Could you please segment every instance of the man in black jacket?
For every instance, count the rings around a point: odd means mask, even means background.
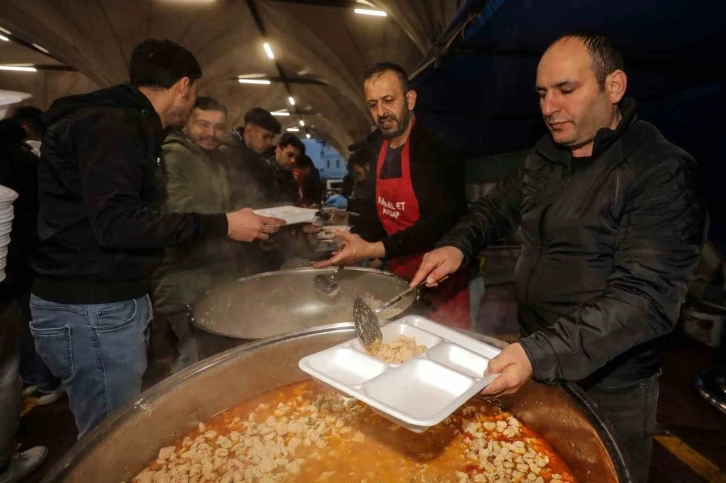
[[[274,202],[289,205],[295,205],[299,203],[300,199],[298,185],[292,171],[296,163],[300,156],[305,154],[306,149],[303,143],[298,137],[291,133],[285,133],[281,137],[274,151],[274,155],[269,157],[267,161],[270,167],[271,173],[269,192],[272,197]]]
[[[227,170],[230,188],[230,196],[233,207],[251,206],[255,208],[261,208],[273,205],[270,201],[270,188],[272,181],[272,174],[269,166],[265,160],[265,156],[272,146],[273,138],[282,131],[280,124],[271,113],[262,108],[256,107],[247,112],[244,119],[245,125],[234,131],[239,138],[239,144],[231,149],[229,155],[226,159],[225,169]]]
[[[439,238],[450,229],[466,208],[462,165],[443,139],[415,120],[416,91],[412,89],[405,71],[397,64],[381,63],[369,68],[364,77],[364,92],[371,115],[379,129],[368,137],[371,152],[369,173],[371,190],[366,193],[366,199],[358,203],[359,216],[351,233],[337,232],[337,236],[343,240],[342,249],[330,259],[315,266],[320,267],[351,264],[370,259],[388,259],[392,272],[407,280],[412,280],[425,252],[431,249]],[[437,289],[426,293],[430,307],[426,314],[443,324],[470,329],[468,277],[463,269]]]
[[[34,262],[36,277],[32,289],[31,303],[32,319],[31,328],[40,356],[65,386],[81,437],[105,417],[134,398],[140,392],[142,376],[146,368],[146,347],[152,314],[148,294],[151,273],[166,247],[186,245],[205,239],[228,236],[241,242],[267,238],[283,221],[257,216],[248,208],[230,214],[164,213],[156,210],[163,200],[159,158],[164,128],[182,126],[194,104],[201,68],[191,53],[181,46],[167,40],[148,40],[135,47],[130,60],[130,83],[83,95],[56,100],[45,116],[46,131],[39,166],[39,245]]]
[[[545,52],[538,67],[536,84],[541,110],[550,133],[539,141],[516,172],[493,189],[426,257],[412,284],[428,279],[431,284],[476,256],[478,251],[521,228],[525,242],[515,270],[519,316],[523,337],[490,362],[488,373],[502,373],[484,392],[490,395],[517,391],[530,377],[545,383],[577,381],[611,421],[628,454],[634,479],[646,483],[655,424],[660,347],[663,337],[673,330],[704,240],[706,211],[696,192],[696,162],[681,149],[668,142],[654,126],[636,118],[634,100],[624,97],[627,85],[621,55],[607,38],[591,31],[564,35]]]

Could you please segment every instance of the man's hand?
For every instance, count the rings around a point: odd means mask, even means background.
[[[315,234],[319,233],[322,229],[322,225],[314,223],[310,224],[307,224],[302,227],[302,232],[307,235]]]
[[[268,217],[257,215],[249,208],[244,208],[235,212],[227,214],[228,228],[228,236],[237,241],[250,242],[256,239],[265,240],[269,238],[269,235],[278,231],[280,227],[285,225],[286,221],[276,218]]]
[[[505,347],[499,355],[490,360],[484,376],[499,373],[500,375],[482,391],[483,395],[499,396],[500,395],[512,394],[518,391],[525,382],[530,379],[533,373],[532,366],[522,346],[518,342]]]
[[[342,240],[339,251],[333,253],[333,255],[330,259],[313,264],[314,268],[324,268],[330,266],[351,265],[366,260],[385,257],[385,248],[381,242],[373,243],[367,242],[358,235],[345,232],[335,229],[334,233],[338,238]]]
[[[274,236],[266,240],[259,240],[258,244],[261,250],[265,252],[272,252],[280,250],[282,245],[277,239],[276,241]]]
[[[412,287],[416,286],[425,280],[428,287],[434,287],[447,276],[455,272],[461,267],[464,257],[463,253],[458,249],[450,246],[446,246],[433,250],[425,255],[419,268],[410,285]]]

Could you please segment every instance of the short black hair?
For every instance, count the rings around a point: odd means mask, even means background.
[[[296,162],[296,167],[303,169],[308,168],[313,168],[315,167],[314,163],[311,158],[307,155],[305,154],[300,155],[302,156],[297,157]]]
[[[306,148],[304,143],[298,137],[291,133],[284,133],[281,137],[277,145],[282,149],[283,149],[289,146],[292,146],[300,151],[300,154],[303,155],[306,153]]]
[[[137,45],[133,50],[129,66],[130,83],[136,87],[147,87],[168,89],[181,79],[185,77],[189,78],[192,83],[202,77],[202,69],[193,55],[184,47],[172,41],[163,39],[149,39]]]
[[[393,72],[399,80],[403,93],[405,94],[412,90],[412,86],[407,73],[400,65],[390,62],[381,62],[373,65],[366,70],[364,76],[364,82],[372,78],[377,77],[387,72]]]
[[[227,116],[228,112],[226,107],[215,99],[210,97],[198,96],[195,102],[194,109],[198,109],[204,111],[218,111],[223,112]]]
[[[13,113],[12,118],[20,124],[25,125],[34,133],[41,136],[45,133],[45,125],[42,120],[42,112],[39,108],[32,106],[20,106],[15,109]]]
[[[372,161],[376,159],[376,154],[372,147],[368,143],[364,143],[366,144],[359,145],[357,149],[351,153],[348,163],[348,169],[351,170],[355,166],[359,166],[365,168],[369,166]]]
[[[281,125],[270,112],[260,107],[256,107],[251,109],[245,114],[244,119],[245,125],[250,124],[256,125],[277,135],[281,132]]]
[[[621,53],[613,41],[603,33],[592,30],[578,30],[561,35],[555,43],[566,38],[573,38],[579,40],[584,43],[590,54],[592,61],[591,68],[595,75],[601,89],[605,89],[605,82],[608,75],[615,71],[624,69],[624,61]]]

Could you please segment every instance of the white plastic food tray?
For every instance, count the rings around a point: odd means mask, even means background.
[[[368,354],[357,339],[352,340],[302,358],[299,362],[300,369],[309,374],[315,379],[341,391],[369,405],[374,411],[414,432],[420,433],[444,420],[469,399],[495,379],[497,375],[483,376],[490,359],[500,353],[500,349],[467,336],[455,330],[418,316],[407,316],[381,328],[384,343],[394,342],[399,335],[414,337],[418,345],[425,345],[427,349],[424,353],[401,364],[389,364]]]
[[[255,213],[259,215],[279,218],[285,220],[288,225],[303,223],[309,223],[313,222],[318,211],[317,209],[309,209],[291,206],[282,206],[278,207],[254,210]]]

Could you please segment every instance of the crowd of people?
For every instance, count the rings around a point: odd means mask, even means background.
[[[480,251],[522,227],[523,249],[515,274],[522,337],[490,362],[488,371],[502,373],[484,392],[491,395],[512,393],[531,378],[547,384],[578,382],[610,421],[627,454],[634,481],[647,482],[657,400],[660,345],[676,323],[704,238],[706,213],[696,189],[695,162],[687,153],[667,141],[654,126],[637,118],[635,100],[626,97],[627,79],[620,53],[605,36],[584,30],[556,39],[540,60],[535,84],[548,133],[530,151],[520,167],[485,197],[467,208],[463,165],[444,137],[415,118],[416,94],[404,69],[393,63],[379,63],[366,71],[362,89],[376,130],[354,147],[344,194],[327,202],[353,211],[351,233],[338,232],[342,247],[316,267],[357,264],[377,260],[413,285],[425,284],[421,314],[449,326],[470,329],[469,263]],[[279,205],[319,205],[322,200],[321,179],[299,138],[282,130],[277,119],[261,107],[247,112],[243,127],[229,131],[226,107],[210,97],[196,96],[202,69],[189,51],[171,41],[147,40],[133,49],[128,84],[58,100],[44,113],[20,110],[0,124],[2,171],[0,183],[19,192],[13,225],[13,254],[2,289],[2,319],[0,323],[0,415],[7,422],[0,431],[0,483],[17,482],[45,458],[42,447],[15,454],[12,440],[20,413],[21,380],[43,396],[67,393],[80,438],[140,393],[152,317],[169,325],[179,342],[175,371],[195,362],[198,354],[185,310],[193,300],[220,283],[280,267],[279,246],[295,234],[278,219],[259,216],[251,209]]]

